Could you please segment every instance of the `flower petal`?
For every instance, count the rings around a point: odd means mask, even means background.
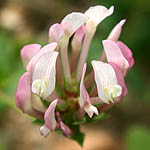
[[[41,136],[48,137],[50,133],[49,127],[48,129],[44,124],[40,129],[40,132]]]
[[[36,44],[28,44],[30,45],[25,45],[21,50],[21,57],[24,67],[26,67],[26,66],[32,57],[40,50],[41,46],[42,45]]]
[[[123,26],[126,20],[127,19],[124,19],[120,21],[113,29],[109,35],[107,39],[112,40],[116,42],[117,42],[120,36],[122,30],[122,26]]]
[[[61,24],[55,23],[57,24],[52,25],[49,30],[49,36],[50,42],[58,42],[64,34],[64,30]]]
[[[86,31],[86,29],[85,25],[82,25],[75,33],[72,40],[72,46],[73,50],[80,50],[82,45],[82,41]]]
[[[18,86],[16,94],[16,104],[18,108],[19,108],[24,112],[26,112],[31,106],[30,100],[31,96],[30,83],[30,74],[29,72],[25,72],[20,78],[18,82]]]
[[[32,58],[29,62],[26,68],[26,69],[28,72],[32,72],[34,66],[37,60],[44,54],[52,51],[55,50],[56,46],[57,48],[57,44],[58,43],[54,42],[52,43],[51,43],[45,46],[33,57]]]
[[[71,13],[66,16],[65,17],[62,21],[61,24],[63,26],[64,30],[68,35],[69,37],[81,26],[88,20],[88,17],[82,13],[76,12],[72,12],[74,13]]]
[[[40,97],[34,94],[31,95],[31,100],[32,106],[35,110],[45,113],[46,109],[46,108],[41,101]]]
[[[122,88],[122,92],[121,96],[125,96],[128,92],[127,86],[126,86],[123,74],[117,65],[113,63],[109,63],[113,68],[115,71],[118,83]]]
[[[104,49],[108,62],[112,62],[116,64],[121,70],[123,72],[126,70],[124,69],[128,69],[129,65],[128,61],[126,59],[123,55],[119,47],[114,41],[110,40],[103,40],[103,43]]]
[[[118,85],[117,79],[114,69],[109,64],[101,62],[102,61],[92,61],[92,65],[94,70],[95,77],[95,81],[97,86],[98,91],[98,95],[100,98],[104,103],[108,103],[113,100],[112,97],[112,95],[115,93],[112,93],[114,88],[114,86]]]
[[[114,6],[111,6],[108,10],[106,7],[99,5],[97,6],[91,7],[85,12],[85,16],[86,14],[89,18],[91,20],[95,23],[95,27],[96,26],[103,20],[107,17],[111,15],[112,14],[114,10]]]
[[[81,108],[82,108],[88,103],[89,97],[88,93],[84,85],[84,80],[86,69],[86,63],[85,63],[83,68],[81,80],[80,87],[80,98],[79,103]]]
[[[54,131],[56,127],[55,111],[55,108],[57,104],[58,100],[57,99],[53,101],[49,106],[45,113],[44,118],[45,122],[45,126],[51,130],[49,131]]]
[[[129,64],[129,68],[131,68],[134,64],[134,60],[132,55],[132,51],[123,43],[124,42],[118,41],[117,44],[121,50],[121,51],[123,55],[127,60]]]
[[[25,113],[32,116],[37,118],[40,119],[43,117],[43,113],[41,111],[37,110],[32,107],[31,96],[30,81],[30,74],[29,72],[25,72],[20,78],[18,82],[18,86],[16,94],[16,106],[20,109]]]
[[[83,108],[88,114],[90,118],[92,117],[94,113],[97,115],[98,115],[98,111],[96,107],[92,105],[91,104],[90,100],[89,95],[84,85],[84,78],[86,70],[86,63],[85,63],[83,68],[81,80],[80,87],[80,95],[79,104],[82,110]]]
[[[98,113],[98,109],[94,106],[90,104],[88,105],[84,108],[90,118],[92,118],[92,117],[95,112],[96,115],[100,114]]]
[[[32,82],[33,80],[32,87],[32,92],[37,94],[43,98],[44,99],[46,99],[53,91],[55,87],[56,75],[56,61],[58,54],[58,52],[54,51],[47,53],[41,56],[35,65],[34,70],[33,68]]]

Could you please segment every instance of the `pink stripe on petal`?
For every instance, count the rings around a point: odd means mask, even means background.
[[[117,65],[111,62],[109,64],[112,66],[115,71],[118,83],[122,88],[122,95],[120,96],[125,96],[128,92],[127,86],[126,86],[123,74]]]
[[[49,106],[45,113],[44,118],[45,122],[45,126],[47,127],[52,131],[54,131],[56,127],[57,122],[56,124],[55,114],[55,110],[58,100],[57,99],[53,101]]]
[[[24,113],[26,109],[29,109],[27,108],[31,106],[29,106],[30,104],[31,93],[30,84],[30,74],[29,72],[25,72],[20,78],[18,82],[18,86],[16,94],[16,104],[18,108],[20,108]]]
[[[41,46],[42,45],[36,44],[28,44],[30,45],[25,45],[21,50],[21,57],[24,67],[26,67],[26,66],[32,57],[40,50]]]
[[[129,64],[129,68],[131,68],[134,64],[134,60],[132,54],[132,52],[123,42],[119,41],[118,40],[117,44],[121,50],[122,53],[127,60]]]
[[[33,57],[32,58],[28,64],[26,68],[26,69],[28,72],[32,72],[34,66],[37,61],[42,55],[55,50],[56,46],[57,48],[57,44],[58,43],[55,42],[51,43],[45,46]]]

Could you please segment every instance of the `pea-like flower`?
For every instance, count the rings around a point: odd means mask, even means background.
[[[16,96],[16,104],[19,109],[35,118],[35,121],[41,124],[40,132],[42,136],[47,137],[51,132],[58,131],[68,138],[75,139],[82,147],[84,139],[84,136],[80,129],[81,124],[90,122],[99,119],[103,119],[104,111],[105,111],[121,101],[128,91],[124,78],[133,65],[134,61],[131,50],[122,42],[119,39],[124,24],[126,20],[124,19],[119,22],[113,29],[106,39],[102,41],[104,49],[99,59],[91,61],[91,64],[86,62],[90,46],[98,25],[106,18],[112,14],[114,10],[113,6],[108,9],[103,6],[100,5],[91,7],[84,13],[78,12],[74,12],[67,15],[58,23],[51,25],[48,33],[49,37],[49,44],[43,47],[39,44],[31,44],[24,46],[21,50],[21,56],[23,65],[27,72],[26,72],[19,78]],[[107,57],[107,63],[105,60]]]

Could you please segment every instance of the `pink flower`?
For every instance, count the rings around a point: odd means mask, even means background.
[[[129,69],[130,69],[133,64],[134,61],[132,57],[132,54],[129,48],[121,42],[119,42],[115,43],[114,41],[110,40],[104,40],[103,43],[104,49],[108,62],[111,62],[116,64],[120,69],[123,73],[125,75]]]
[[[45,124],[40,128],[40,132],[42,136],[47,137],[49,135],[50,131],[51,131],[51,132],[55,130],[57,123],[55,117],[55,110],[58,100],[57,99],[53,101],[49,106],[44,115]]]
[[[43,111],[45,111],[45,108],[41,102],[40,98],[34,97],[31,92],[31,88],[30,81],[31,81],[30,74],[29,72],[25,72],[20,78],[18,82],[18,86],[16,94],[16,103],[17,107],[23,111],[23,112],[36,117],[39,118],[41,118],[43,114]]]
[[[98,115],[98,111],[96,107],[92,105],[91,106],[90,98],[86,89],[84,85],[84,78],[86,70],[86,64],[84,64],[83,71],[82,72],[82,76],[80,86],[80,95],[79,104],[82,110],[83,109],[86,111],[90,118],[92,118],[93,114],[96,113],[94,114]]]

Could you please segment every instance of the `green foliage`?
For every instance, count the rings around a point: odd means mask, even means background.
[[[36,119],[32,121],[33,124],[42,125],[44,124],[44,120],[42,120]]]
[[[89,118],[89,116],[87,115],[82,119],[78,121],[76,121],[72,124],[77,125],[87,123],[91,123],[105,119],[106,119],[111,116],[105,113],[100,113],[100,114],[93,117],[94,118]]]
[[[85,139],[85,134],[80,131],[80,125],[74,125],[73,127],[72,125],[73,132],[73,136],[70,138],[76,141],[81,147],[83,147],[84,137]]]
[[[138,127],[134,127],[130,129],[129,130],[127,133],[126,139],[127,145],[128,150],[148,150],[150,147],[150,129],[145,129],[147,128],[136,126]]]

